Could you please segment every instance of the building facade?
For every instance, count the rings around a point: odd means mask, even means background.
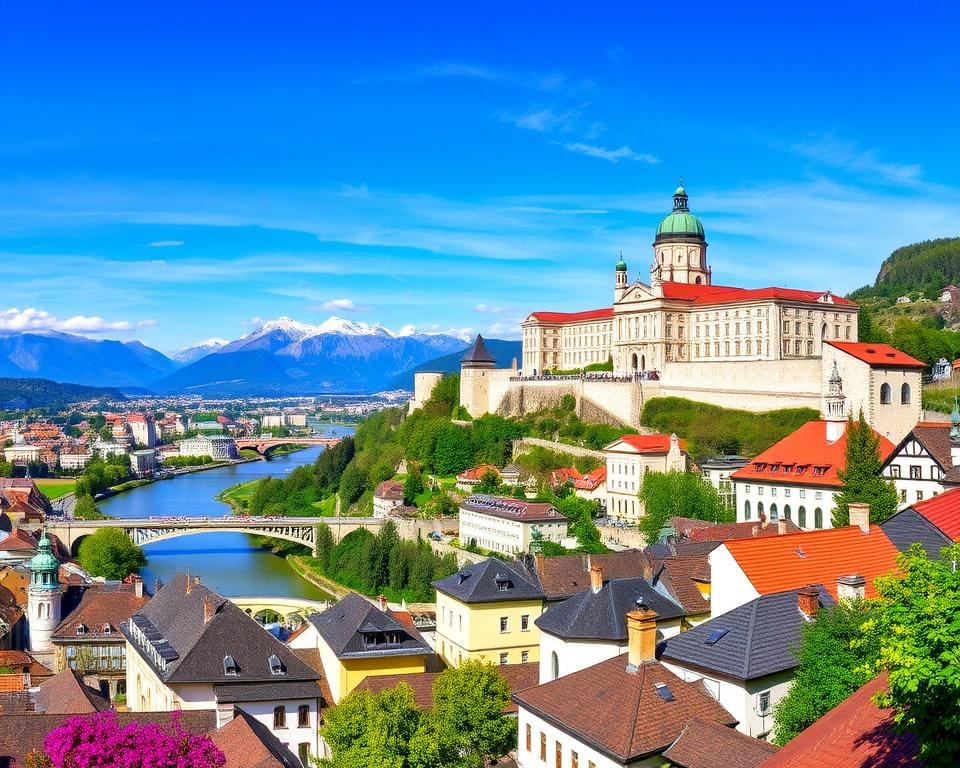
[[[560,514],[554,506],[548,503],[532,502],[483,494],[473,494],[461,502],[459,509],[459,535],[461,542],[472,544],[490,551],[513,554],[529,551],[538,533],[545,541],[560,543],[567,535],[567,518]]]
[[[603,448],[606,464],[606,507],[608,515],[635,524],[644,514],[643,504],[638,497],[645,476],[648,472],[686,471],[689,465],[689,457],[684,443],[675,436],[655,435],[625,435]]]

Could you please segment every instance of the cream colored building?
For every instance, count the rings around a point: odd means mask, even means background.
[[[544,540],[560,543],[567,536],[567,520],[552,504],[525,501],[507,497],[499,497],[482,494],[473,494],[461,502],[459,510],[459,537],[462,544],[470,543],[486,550],[508,554],[515,554],[529,551],[535,529],[539,530]]]
[[[606,463],[606,502],[608,515],[635,524],[644,514],[643,504],[638,497],[645,475],[650,472],[686,471],[689,465],[689,457],[682,441],[675,435],[625,435],[604,448]]]
[[[35,463],[39,461],[43,450],[42,446],[20,443],[10,446],[4,450],[4,457],[7,462],[17,465],[25,465],[29,463]]]

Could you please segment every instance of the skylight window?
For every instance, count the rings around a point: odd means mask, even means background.
[[[277,655],[273,654],[268,658],[271,674],[276,675],[285,675],[285,668],[282,662]]]
[[[670,702],[674,700],[674,695],[668,686],[663,683],[655,683],[655,690],[662,700],[666,702]]]
[[[226,655],[223,661],[224,675],[235,676],[239,673],[239,669],[232,655]]]
[[[705,641],[705,644],[713,646],[726,635],[729,630],[724,628],[718,628],[711,631]]]

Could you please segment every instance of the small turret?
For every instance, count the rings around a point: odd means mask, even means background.
[[[626,292],[628,285],[628,271],[626,262],[624,261],[622,252],[621,250],[619,259],[615,267],[615,291],[614,300],[619,301]]]
[[[38,542],[38,553],[29,561],[30,577],[30,584],[28,592],[28,613],[30,648],[35,654],[50,654],[52,650],[50,638],[61,619],[61,598],[63,589],[59,582],[59,563],[52,550],[52,544],[45,531]]]
[[[828,443],[836,442],[844,433],[846,428],[845,397],[843,390],[842,380],[837,367],[836,361],[834,361],[832,371],[828,383],[828,389],[825,399],[826,437]]]

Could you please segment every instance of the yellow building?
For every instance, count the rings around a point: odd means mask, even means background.
[[[289,644],[292,649],[317,649],[334,703],[338,702],[368,677],[425,672],[434,652],[414,627],[404,623],[384,606],[380,608],[358,594],[350,593],[336,604],[322,613],[310,615],[306,629],[290,640]]]
[[[437,651],[446,663],[454,667],[468,659],[478,659],[501,665],[539,661],[539,631],[534,622],[542,614],[544,594],[536,579],[519,567],[494,558],[466,566],[455,574],[433,583],[437,591]]]

